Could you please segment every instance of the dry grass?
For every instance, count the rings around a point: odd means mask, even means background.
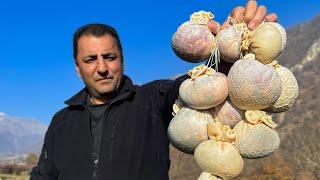
[[[29,180],[30,177],[27,175],[16,175],[2,174],[0,172],[0,180]]]

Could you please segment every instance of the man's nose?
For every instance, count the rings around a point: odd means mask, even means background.
[[[108,66],[106,61],[102,58],[102,57],[98,59],[97,70],[99,74],[105,74],[108,70]]]

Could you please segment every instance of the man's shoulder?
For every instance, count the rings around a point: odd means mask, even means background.
[[[69,108],[70,107],[66,106],[55,113],[51,121],[49,128],[53,128],[53,129],[60,124],[65,121],[64,115],[66,114],[64,113],[67,113]]]
[[[159,80],[154,80],[141,85],[134,85],[134,90],[139,94],[149,94],[148,92],[154,93],[152,92],[158,92],[158,90],[163,89],[163,86],[164,88],[165,84],[167,84],[173,80],[168,80],[163,79]]]
[[[184,75],[177,77],[173,79],[162,79],[154,80],[145,84],[144,84],[139,87],[143,89],[147,88],[156,89],[161,91],[162,90],[166,90],[168,89],[175,88],[177,84],[177,86],[180,86],[181,83],[189,77],[187,75]]]
[[[143,88],[153,87],[158,86],[164,83],[170,82],[173,80],[165,79],[157,79],[159,80],[154,80],[146,83],[140,86]]]

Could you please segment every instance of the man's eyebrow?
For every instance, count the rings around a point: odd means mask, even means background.
[[[84,57],[84,59],[89,58],[97,58],[97,55],[88,55]]]
[[[103,58],[104,57],[116,56],[116,53],[106,53],[102,54]]]
[[[104,56],[109,55],[115,55],[117,53],[108,52],[106,53],[101,54]]]

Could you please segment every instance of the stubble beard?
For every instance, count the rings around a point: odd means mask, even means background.
[[[98,99],[99,101],[103,101],[105,103],[111,99],[113,99],[118,94],[120,90],[120,86],[122,82],[123,78],[123,74],[117,83],[114,85],[115,86],[110,88],[113,88],[109,90],[105,90],[101,92],[100,93],[97,87],[97,90],[86,84],[86,86],[90,94],[91,98],[90,97],[91,101],[93,101],[92,99]],[[113,86],[113,84],[111,85]]]

